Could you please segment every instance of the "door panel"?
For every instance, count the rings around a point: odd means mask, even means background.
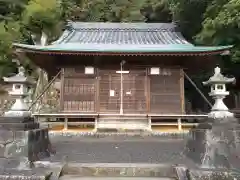
[[[120,109],[120,75],[118,74],[113,74],[113,71],[100,71],[99,74],[99,109],[101,113],[119,113]]]
[[[123,113],[146,113],[146,101],[145,78],[145,71],[130,71],[130,74],[122,74],[123,86]],[[100,113],[120,113],[121,101],[121,74],[115,71],[111,71],[101,70],[99,73],[99,95]]]
[[[140,72],[131,72],[133,73],[123,75],[123,109],[124,113],[146,113],[146,101],[145,78],[145,74]]]

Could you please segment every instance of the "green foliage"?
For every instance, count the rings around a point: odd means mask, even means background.
[[[230,58],[234,61],[240,61],[240,6],[240,1],[238,0],[214,0],[213,2],[208,8],[205,14],[205,18],[202,24],[203,26],[202,30],[196,37],[197,42],[204,44],[213,45],[223,45],[230,44],[234,45],[234,49],[232,51],[232,58]]]
[[[177,22],[181,30],[181,31],[185,37],[187,39],[190,41],[194,41],[193,38],[200,31],[202,27],[202,22],[204,18],[204,14],[208,6],[213,0],[170,0],[170,8],[172,12],[173,16],[173,21]]]
[[[114,22],[129,22],[144,21],[144,16],[141,14],[140,10],[142,5],[144,1],[142,0],[120,0],[122,1],[114,0],[85,0],[85,1],[81,3],[81,6],[82,12],[85,12],[84,21],[88,21],[107,22],[105,21]]]
[[[25,9],[25,4],[30,0],[0,0],[0,19],[3,20],[19,20],[21,12]]]
[[[61,21],[62,11],[61,6],[58,0],[30,0],[25,9],[23,13],[22,20],[24,27],[34,34],[40,34],[43,32],[42,31],[50,35],[50,37],[53,37],[59,34],[61,32],[58,32],[59,28],[59,24]]]
[[[21,39],[21,27],[19,19],[21,18],[20,14],[24,7],[24,2],[27,2],[27,0],[20,0],[16,1],[12,0],[0,0],[0,77],[8,75],[8,74],[13,72],[16,70],[15,66],[12,62],[11,59],[13,58],[12,47],[12,43]]]
[[[156,0],[146,0],[144,4],[141,9],[142,14],[146,17],[146,21],[149,22],[171,22],[172,20],[172,13],[170,10],[170,5],[167,0],[160,0],[162,1]]]
[[[6,75],[14,70],[13,65],[13,63],[8,59],[12,59],[13,56],[12,51],[12,42],[20,38],[19,27],[20,29],[20,27],[18,22],[8,22],[7,24],[4,22],[0,22],[0,77]]]

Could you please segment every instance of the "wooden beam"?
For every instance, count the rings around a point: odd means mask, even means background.
[[[150,113],[151,111],[151,106],[150,103],[151,105],[150,98],[151,100],[150,95],[150,77],[148,75],[148,68],[146,68],[146,99],[147,113]]]
[[[64,111],[64,97],[63,99],[64,95],[63,97],[65,83],[64,80],[65,79],[64,74],[64,68],[62,68],[61,71],[61,79],[60,83],[61,81],[60,95],[60,111]]]
[[[99,112],[100,110],[100,100],[99,95],[100,97],[100,91],[99,93],[100,89],[100,81],[99,68],[96,67],[96,75],[95,90],[95,112]]]
[[[152,117],[161,118],[180,118],[178,117],[185,118],[205,118],[209,116],[206,114],[122,114],[124,115],[116,114],[106,114],[88,113],[33,113],[32,115],[36,117],[67,117],[65,116],[72,117],[79,117],[83,116],[84,117],[89,117],[104,116],[109,116],[126,117],[149,117],[147,116],[154,118]]]
[[[185,99],[184,84],[184,73],[183,69],[180,69],[180,94],[181,106],[181,110],[182,114],[185,114]]]

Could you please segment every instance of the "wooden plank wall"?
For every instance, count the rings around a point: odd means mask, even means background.
[[[181,87],[182,89],[181,73],[180,69],[161,69],[160,71],[160,75],[153,75],[149,76],[150,85],[150,109],[151,113],[169,114],[178,113],[176,114],[181,114],[184,110],[182,102],[184,101],[182,93],[183,93]]]
[[[131,113],[138,114],[148,113],[165,114],[179,114],[184,113],[184,79],[182,70],[178,69],[161,69],[160,74],[158,75],[149,75],[149,69],[145,68],[140,70],[130,70],[129,74],[123,74],[123,112],[127,114]],[[96,70],[95,75],[84,75],[84,67],[80,67],[78,68],[64,68],[64,74],[62,80],[63,85],[62,90],[61,102],[62,111],[67,112],[83,112],[114,113],[118,114],[120,110],[121,80],[121,75],[114,70]],[[110,91],[112,91],[112,95],[110,95]]]

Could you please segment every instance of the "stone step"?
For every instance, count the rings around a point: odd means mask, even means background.
[[[100,119],[113,120],[119,120],[117,119],[126,120],[147,120],[149,119],[145,116],[102,116],[102,115],[97,119],[102,120]]]
[[[70,180],[81,179],[85,180],[89,179],[96,179],[100,180],[107,179],[121,180],[130,179],[135,180],[139,179],[166,180],[182,180],[184,179],[179,179],[178,175],[176,171],[176,167],[174,165],[164,164],[147,164],[141,163],[137,164],[129,163],[76,163],[72,162],[66,163],[45,163],[38,162],[35,167],[45,167],[45,169],[49,169],[51,172],[56,171],[56,165],[60,167],[57,171],[51,179]]]
[[[108,118],[102,118],[98,119],[96,126],[97,126],[97,129],[149,129],[149,123],[147,118],[145,117],[125,117],[119,117],[113,118],[115,117],[112,117]]]
[[[71,163],[67,163],[63,168],[61,173],[63,176],[70,175],[77,177],[130,177],[149,177],[153,178],[153,177],[157,178],[166,177],[173,178],[177,178],[177,173],[176,175],[175,167],[171,165],[163,164],[152,165],[150,164],[119,164],[115,163],[105,164],[91,164]]]
[[[175,180],[174,178],[162,177],[153,178],[151,177],[145,178],[147,177],[82,177],[71,175],[67,175],[60,177],[59,180]]]
[[[52,173],[49,170],[45,169],[27,169],[29,170],[23,169],[8,169],[4,168],[6,169],[0,169],[0,179],[3,180],[37,180],[44,180],[49,179]]]

